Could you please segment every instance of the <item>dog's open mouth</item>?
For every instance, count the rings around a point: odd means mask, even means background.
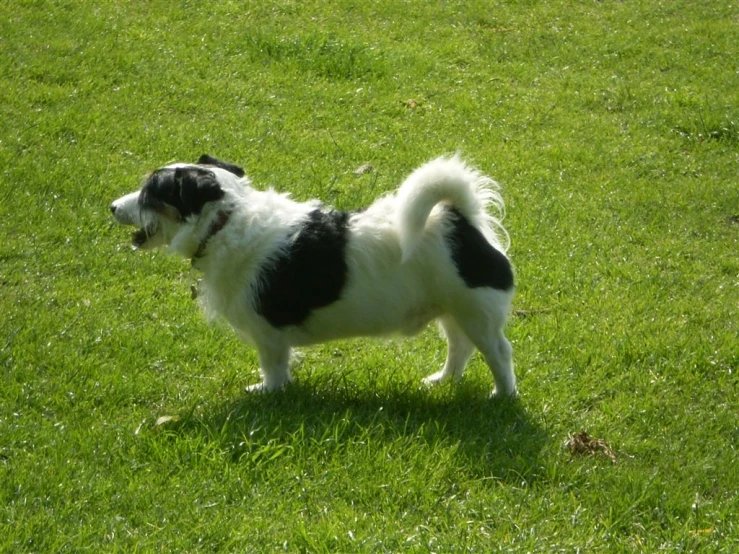
[[[147,242],[151,236],[155,234],[157,230],[156,226],[147,226],[140,229],[133,233],[132,238],[132,242],[133,246],[139,248],[144,247]]]

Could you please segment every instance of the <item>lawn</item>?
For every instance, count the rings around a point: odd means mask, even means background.
[[[739,6],[729,2],[685,1],[422,2],[382,1],[161,2],[0,0],[0,498],[0,552],[737,552],[739,541]],[[319,197],[341,209],[357,209],[396,186],[414,167],[434,157],[457,151],[502,184],[518,288],[507,333],[513,344],[521,397],[514,401],[488,400],[493,379],[478,355],[459,387],[420,388],[420,379],[443,364],[444,344],[433,327],[410,340],[344,341],[305,349],[293,387],[275,395],[247,396],[242,389],[258,380],[256,355],[223,324],[208,324],[189,296],[193,275],[187,262],[161,253],[133,252],[127,230],[112,224],[109,202],[138,186],[146,172],[173,160],[192,161],[205,152],[243,165],[258,187],[274,186],[301,199]],[[592,450],[574,451],[567,442],[581,430],[593,437]]]

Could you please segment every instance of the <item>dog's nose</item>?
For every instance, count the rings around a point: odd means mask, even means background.
[[[117,207],[114,202],[109,207],[112,214],[115,215],[115,214]]]

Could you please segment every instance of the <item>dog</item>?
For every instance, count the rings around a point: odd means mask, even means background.
[[[506,253],[510,239],[500,220],[505,207],[497,183],[463,162],[459,156],[432,160],[411,173],[396,192],[387,194],[363,210],[351,212],[335,210],[318,201],[296,202],[287,194],[254,188],[241,167],[204,154],[195,164],[177,163],[154,171],[145,180],[141,189],[112,202],[110,209],[118,223],[138,227],[131,240],[136,249],[165,248],[192,261],[192,266],[202,274],[199,299],[207,314],[225,319],[240,337],[257,348],[262,381],[245,389],[249,391],[274,391],[292,381],[289,366],[292,347],[357,336],[414,335],[436,319],[449,345],[443,369],[424,378],[426,385],[460,379],[475,348],[481,352],[494,378],[493,396],[517,395],[511,345],[503,333],[514,293],[514,272]]]

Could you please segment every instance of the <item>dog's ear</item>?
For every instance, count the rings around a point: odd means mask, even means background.
[[[234,164],[227,162],[221,160],[207,154],[202,154],[196,163],[199,165],[214,166],[230,172],[238,177],[244,177],[245,173],[244,169]]]
[[[180,206],[178,206],[182,217],[184,219],[193,214],[198,215],[202,210],[204,205],[208,202],[219,200],[225,195],[214,174],[210,171],[192,167],[178,167],[175,171],[174,179],[175,187],[179,194]]]

